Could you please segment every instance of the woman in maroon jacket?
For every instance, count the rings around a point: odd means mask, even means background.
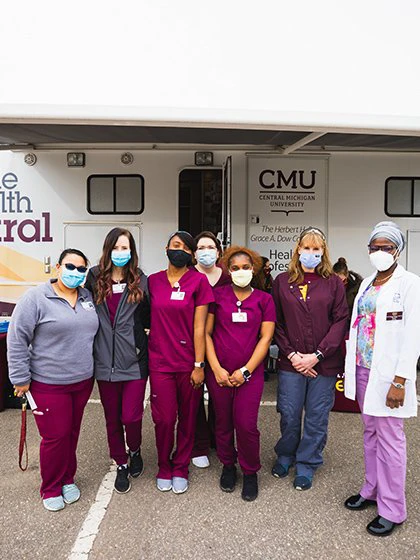
[[[278,369],[279,373],[277,408],[281,415],[281,437],[275,447],[277,458],[272,470],[273,477],[281,478],[287,476],[291,465],[296,464],[294,487],[299,490],[311,489],[313,476],[317,468],[323,464],[322,454],[327,438],[329,413],[333,405],[336,376],[343,371],[344,361],[340,346],[347,330],[348,312],[345,291],[342,281],[333,273],[325,237],[321,230],[310,227],[301,233],[287,272],[278,275],[273,284],[273,295],[277,312],[275,339],[279,349]],[[302,419],[303,409],[305,413],[302,435]]]

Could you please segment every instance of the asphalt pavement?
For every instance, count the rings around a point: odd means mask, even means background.
[[[142,452],[145,463],[144,475],[133,481],[129,494],[119,495],[111,491],[114,476],[108,454],[103,413],[96,391],[86,409],[78,452],[79,465],[77,479],[82,495],[81,500],[54,514],[43,509],[39,493],[38,435],[32,414],[28,413],[29,469],[24,473],[19,470],[17,454],[20,424],[20,410],[6,410],[0,414],[0,558],[7,560],[35,559],[74,560],[211,560],[215,559],[268,560],[330,560],[355,559],[420,560],[420,421],[412,418],[406,422],[408,448],[407,499],[409,519],[388,538],[370,537],[365,528],[367,523],[376,516],[375,508],[360,512],[350,512],[343,507],[344,498],[359,491],[363,478],[362,430],[359,414],[331,413],[329,440],[324,455],[325,463],[315,476],[313,488],[302,493],[292,487],[293,475],[281,480],[272,478],[270,472],[274,457],[273,447],[279,435],[279,417],[274,406],[276,385],[275,375],[265,385],[264,404],[260,410],[261,452],[260,493],[256,502],[246,503],[240,497],[241,480],[234,494],[225,494],[219,488],[220,465],[214,452],[210,454],[211,467],[204,469],[190,468],[190,488],[186,494],[160,493],[155,487],[156,461],[153,426],[148,406],[145,413]]]

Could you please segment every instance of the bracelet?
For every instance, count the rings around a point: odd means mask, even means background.
[[[292,357],[298,353],[295,351],[289,355],[288,358],[290,361]]]

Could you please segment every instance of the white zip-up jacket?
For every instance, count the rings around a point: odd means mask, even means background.
[[[380,417],[392,416],[402,418],[417,416],[417,401],[416,388],[417,362],[420,352],[420,277],[406,270],[399,264],[391,277],[380,289],[376,303],[376,324],[371,369],[364,402],[363,412],[368,415]],[[354,303],[352,315],[349,340],[347,342],[347,349],[345,369],[345,396],[355,401],[356,389],[356,352],[358,327],[354,326],[358,315],[358,301],[366,289],[372,282],[376,273],[362,282]],[[395,375],[406,378],[404,406],[392,409],[386,406],[386,397]]]

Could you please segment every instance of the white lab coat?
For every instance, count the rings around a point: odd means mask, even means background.
[[[380,289],[376,304],[376,326],[371,369],[364,402],[363,412],[368,415],[383,417],[387,416],[405,418],[417,416],[417,399],[416,390],[417,362],[420,352],[420,278],[414,274],[407,271],[399,264],[391,277]],[[350,337],[346,344],[347,348],[345,371],[345,396],[355,401],[356,387],[356,364],[357,326],[353,327],[358,315],[358,300],[373,280],[376,273],[362,282],[354,303],[350,328]],[[386,397],[392,381],[396,375],[407,379],[405,386],[405,401],[402,407],[392,409],[386,406]],[[402,320],[387,320],[387,315],[391,312],[402,312]]]

